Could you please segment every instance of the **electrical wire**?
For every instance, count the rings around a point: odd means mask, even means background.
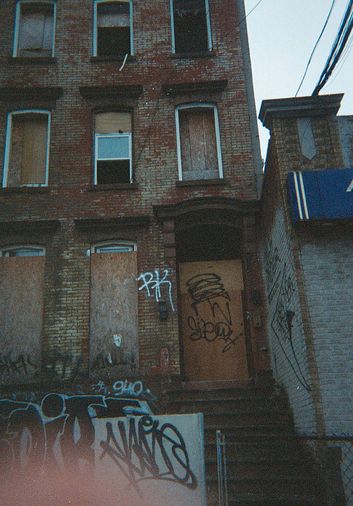
[[[333,0],[324,24],[322,29],[316,41],[306,66],[303,76],[301,80],[298,88],[295,94],[296,98],[298,94],[306,76],[311,62],[314,54],[319,43],[327,26],[329,20],[331,16],[336,0]]]
[[[237,27],[241,25],[247,18],[260,4],[263,0],[259,0],[255,6],[242,18],[236,26]]]
[[[313,96],[317,95],[327,82],[333,71],[339,61],[343,51],[347,43],[352,32],[353,26],[353,0],[350,0],[349,2],[337,35],[326,63],[324,69],[321,74],[318,82],[312,94]]]

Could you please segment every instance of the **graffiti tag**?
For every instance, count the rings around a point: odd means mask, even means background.
[[[137,279],[141,284],[138,289],[140,291],[145,289],[148,297],[154,296],[156,301],[159,302],[162,298],[162,288],[165,287],[167,294],[167,298],[174,313],[175,310],[172,299],[172,282],[168,280],[169,274],[169,270],[165,269],[162,276],[159,270],[155,270],[154,272],[146,272],[141,274]]]

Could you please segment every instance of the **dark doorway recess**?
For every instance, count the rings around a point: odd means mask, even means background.
[[[212,260],[226,260],[240,258],[241,254],[241,239],[240,232],[233,227],[225,225],[215,224],[204,224],[197,226],[191,226],[185,229],[178,231],[176,235],[177,255],[178,262],[194,262]]]

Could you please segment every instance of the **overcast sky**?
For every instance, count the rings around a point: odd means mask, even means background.
[[[322,29],[331,6],[332,0],[262,0],[256,9],[247,17],[248,33],[249,37],[257,112],[263,99],[290,97],[294,96],[300,83],[313,48]],[[303,96],[311,95],[324,67],[348,3],[348,0],[336,0],[329,22],[314,55],[306,77],[298,95]],[[345,93],[339,115],[353,115],[353,33],[347,48],[325,87],[321,90],[320,94]],[[266,152],[268,133],[259,123],[260,136],[263,158]],[[249,13],[259,0],[245,0],[246,12]]]

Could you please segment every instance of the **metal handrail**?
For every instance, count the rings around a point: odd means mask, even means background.
[[[226,440],[224,435],[221,430],[217,430],[216,433],[217,464],[218,490],[218,502],[219,506],[228,506],[228,495],[227,472],[226,449]]]

